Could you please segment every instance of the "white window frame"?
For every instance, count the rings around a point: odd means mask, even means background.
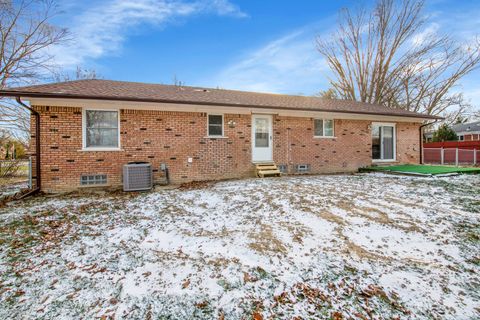
[[[463,134],[459,134],[461,135],[458,135],[458,140],[461,141],[465,141],[465,136]],[[472,138],[473,140],[473,136],[472,134]]]
[[[372,156],[372,161],[373,163],[392,162],[396,162],[397,157],[396,159],[397,152],[396,147],[397,141],[396,143],[397,138],[396,133],[396,123],[373,122],[372,123],[371,125],[373,130],[373,126],[377,125],[380,126],[388,126],[393,127],[393,159],[373,159],[373,157]],[[383,156],[383,145],[381,142],[380,149],[380,155]],[[372,136],[369,137],[372,138]]]
[[[314,138],[335,138],[335,120],[330,118],[314,118],[313,121],[313,130]],[[332,136],[326,136],[325,133],[325,121],[332,121]],[[319,135],[321,136],[315,134],[315,121],[317,120],[321,120],[322,122],[322,135]]]
[[[116,109],[111,109],[89,108],[84,108],[82,111],[82,151],[119,151],[121,150],[121,146],[120,131],[121,131],[120,124],[120,109],[114,108]],[[118,130],[117,137],[118,140],[117,147],[87,147],[86,131],[86,112],[88,111],[104,111],[117,112],[118,116],[117,118],[118,122],[117,126]]]
[[[224,114],[214,113],[208,113],[207,116],[207,137],[212,138],[220,138],[224,137],[224,125],[225,127],[224,118]],[[210,115],[215,116],[221,116],[222,118],[222,123],[221,127],[222,131],[221,135],[210,135],[209,128],[210,125],[209,120],[209,116],[212,116]]]

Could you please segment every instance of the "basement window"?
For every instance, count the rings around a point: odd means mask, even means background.
[[[314,119],[314,136],[317,137],[334,137],[334,120],[330,119]]]
[[[296,172],[299,173],[305,173],[310,172],[310,164],[297,164],[296,167]]]
[[[222,137],[223,135],[223,124],[224,120],[222,114],[209,114],[208,117],[208,136],[211,137]]]
[[[80,185],[84,186],[93,185],[106,185],[107,183],[107,175],[101,174],[99,175],[82,175],[80,179]]]
[[[119,114],[118,110],[85,110],[83,119],[84,135],[83,140],[84,144],[84,148],[99,149],[118,149],[120,144],[119,125]]]

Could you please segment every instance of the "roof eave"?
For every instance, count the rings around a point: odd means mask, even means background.
[[[210,106],[221,106],[247,108],[257,108],[268,109],[308,111],[317,112],[330,112],[350,114],[372,115],[389,116],[393,116],[409,118],[414,118],[428,120],[444,120],[443,117],[421,114],[396,114],[385,112],[358,112],[346,110],[336,110],[305,108],[291,108],[280,106],[253,105],[247,104],[223,103],[213,102],[191,101],[168,99],[150,99],[130,97],[116,97],[106,96],[84,95],[79,95],[56,93],[45,93],[21,91],[9,90],[0,90],[0,96],[11,97],[38,98],[69,99],[84,99],[108,101],[144,102],[155,103],[165,103],[186,104],[190,105],[192,104]]]

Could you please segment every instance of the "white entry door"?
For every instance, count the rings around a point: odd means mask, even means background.
[[[252,162],[264,162],[273,160],[272,153],[273,155],[273,150],[272,146],[273,142],[272,125],[272,115],[252,115]]]

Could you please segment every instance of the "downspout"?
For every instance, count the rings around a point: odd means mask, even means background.
[[[40,113],[35,110],[31,107],[22,102],[20,96],[16,96],[16,100],[18,104],[19,104],[31,112],[31,114],[35,116],[35,152],[36,160],[35,158],[36,170],[36,188],[27,193],[23,195],[22,198],[35,194],[41,190],[41,169],[40,156],[41,158],[40,151]]]
[[[423,164],[423,134],[422,132],[424,127],[437,123],[440,119],[437,119],[433,122],[427,123],[420,126],[419,129],[419,133],[420,151],[419,149],[420,155],[420,164]]]

